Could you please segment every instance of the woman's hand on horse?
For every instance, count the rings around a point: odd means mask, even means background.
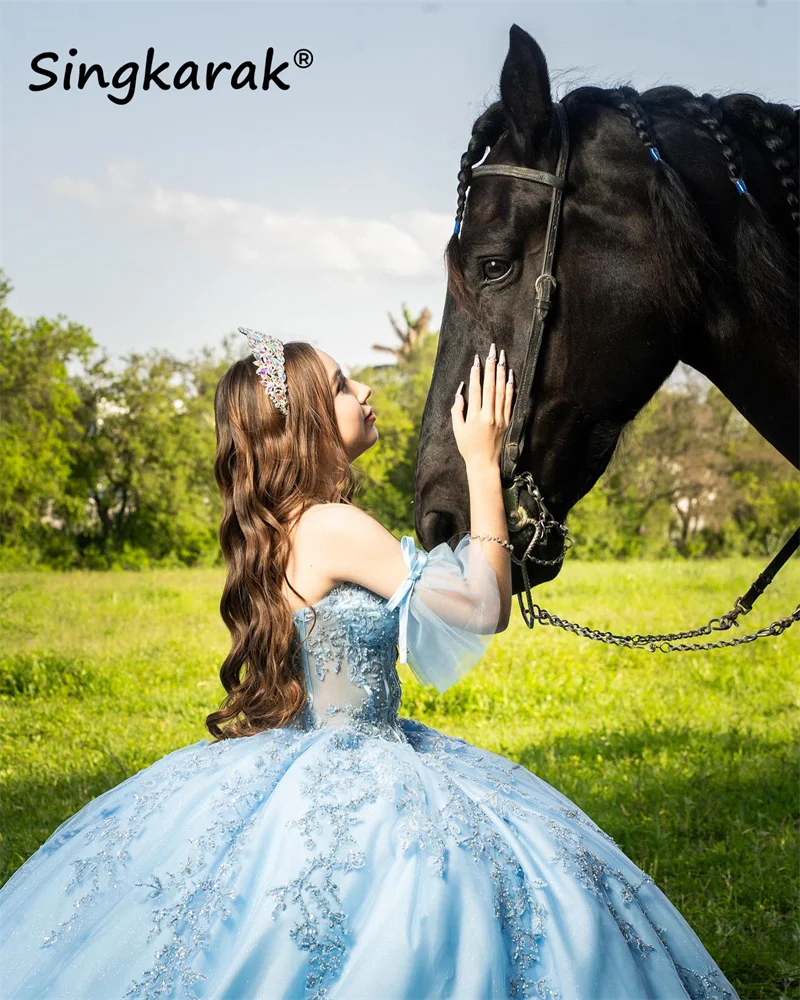
[[[464,411],[463,382],[459,385],[451,412],[454,435],[458,449],[468,467],[473,464],[499,465],[503,435],[510,422],[514,387],[513,371],[506,367],[504,349],[497,360],[495,344],[492,344],[485,363],[482,387],[481,370],[478,354],[470,372],[466,415]]]

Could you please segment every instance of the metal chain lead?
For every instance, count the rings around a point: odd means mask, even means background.
[[[701,650],[741,645],[769,636],[777,636],[800,620],[800,603],[790,615],[779,619],[753,633],[727,640],[695,644],[677,643],[673,640],[711,634],[713,630],[725,631],[740,624],[736,619],[747,612],[740,604],[741,598],[738,599],[733,609],[719,617],[710,619],[707,624],[696,629],[682,632],[648,635],[621,635],[580,625],[554,615],[532,602],[527,568],[522,564],[522,570],[528,604],[527,609],[523,604],[522,591],[517,595],[522,616],[529,629],[533,628],[536,621],[559,628],[585,638],[625,647],[665,653],[683,651]]]
[[[788,616],[779,619],[752,633],[727,640],[705,643],[688,644],[675,642],[681,639],[694,638],[739,626],[738,617],[747,614],[751,609],[742,605],[742,597],[737,598],[733,609],[697,628],[679,632],[628,636],[595,629],[575,623],[551,613],[533,602],[526,564],[526,560],[541,565],[559,565],[563,560],[564,554],[573,544],[566,526],[557,521],[547,509],[531,474],[527,472],[515,477],[514,486],[517,490],[521,487],[525,488],[534,501],[536,512],[533,517],[519,504],[518,493],[509,492],[509,497],[513,496],[513,502],[509,504],[508,522],[511,532],[517,532],[532,525],[534,529],[533,537],[522,557],[516,557],[512,543],[498,537],[473,535],[474,539],[495,541],[510,551],[512,561],[521,568],[528,608],[523,604],[523,590],[517,594],[522,617],[529,629],[533,629],[535,622],[559,628],[585,638],[629,648],[665,653],[737,646],[770,636],[777,636],[800,620],[800,605]],[[533,548],[546,542],[549,533],[554,530],[562,536],[562,551],[559,557],[545,560],[533,555]]]

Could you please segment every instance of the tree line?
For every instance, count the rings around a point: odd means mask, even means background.
[[[223,336],[219,350],[205,348],[188,360],[159,349],[125,355],[115,367],[86,328],[62,316],[25,321],[7,307],[11,283],[0,270],[0,569],[40,567],[94,569],[218,565],[222,561],[216,536],[222,507],[213,475],[214,436],[213,395],[218,378],[242,352],[235,333]],[[575,543],[569,558],[694,557],[769,554],[800,519],[800,479],[788,463],[748,425],[719,392],[687,369],[682,384],[663,387],[626,433],[607,472],[567,520]],[[422,415],[439,339],[427,309],[416,316],[404,308],[401,322],[389,316],[397,343],[373,345],[393,360],[350,371],[351,376],[372,386],[371,402],[380,416],[380,442],[355,462],[360,486],[355,500],[397,534],[413,532],[414,468]]]

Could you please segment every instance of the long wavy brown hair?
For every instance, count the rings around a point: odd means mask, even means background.
[[[350,503],[357,482],[336,423],[333,394],[323,362],[311,344],[292,340],[283,344],[289,406],[285,416],[272,404],[256,374],[252,354],[234,363],[221,378],[215,391],[216,452],[214,472],[225,506],[218,537],[228,570],[219,610],[231,634],[231,649],[219,671],[226,695],[218,710],[208,715],[205,726],[216,740],[246,736],[288,724],[305,706],[307,695],[290,605],[283,592],[284,581],[305,604],[306,600],[287,582],[286,569],[290,552],[290,524],[317,500]]]

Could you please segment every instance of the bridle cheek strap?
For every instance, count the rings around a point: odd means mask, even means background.
[[[563,104],[559,102],[554,105],[560,131],[560,146],[555,174],[540,170],[504,164],[481,165],[472,169],[472,178],[492,175],[544,184],[553,188],[541,272],[535,282],[536,298],[534,302],[527,348],[510,423],[504,436],[501,460],[501,477],[507,488],[514,480],[518,463],[524,447],[525,433],[532,406],[532,387],[539,354],[543,338],[545,321],[557,284],[553,273],[556,244],[569,151],[568,121]]]

